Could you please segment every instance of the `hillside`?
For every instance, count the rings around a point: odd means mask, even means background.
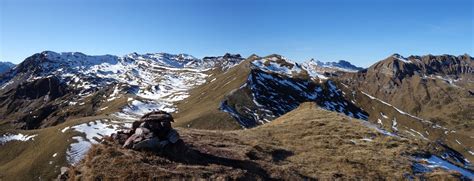
[[[380,179],[387,178],[398,179],[414,177],[419,177],[421,173],[414,174],[410,156],[416,153],[423,153],[429,146],[424,141],[404,139],[388,136],[364,125],[361,120],[355,120],[342,115],[317,108],[314,104],[307,103],[268,124],[252,129],[237,131],[210,131],[181,128],[179,131],[187,146],[198,156],[182,155],[182,160],[171,160],[164,156],[121,149],[114,145],[98,145],[93,148],[82,162],[72,172],[75,178],[92,179],[110,179],[117,178],[136,179],[140,178],[157,179],[174,179],[193,178],[216,179],[244,179],[248,178],[265,179],[334,179],[338,178],[353,179],[376,178]],[[435,173],[421,174],[426,178],[439,178],[458,177],[453,173],[446,172],[441,169],[436,169]]]
[[[394,54],[376,63],[367,69],[356,73],[347,73],[338,77],[333,77],[340,83],[339,87],[344,91],[347,98],[356,101],[356,105],[367,111],[370,115],[368,120],[394,132],[403,132],[430,140],[441,141],[460,152],[469,160],[474,160],[473,149],[474,145],[473,138],[474,119],[473,118],[474,98],[471,93],[474,87],[473,69],[474,65],[473,58],[468,55],[455,56],[449,55],[442,55],[410,56],[406,58],[398,54]]]

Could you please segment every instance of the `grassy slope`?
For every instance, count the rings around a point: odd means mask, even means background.
[[[97,120],[104,119],[112,119],[116,120],[118,119],[109,115],[120,110],[123,106],[127,104],[127,97],[123,96],[112,101],[102,102],[98,108],[98,116],[92,116],[77,118],[73,117],[61,124],[54,126],[32,130],[17,130],[10,124],[6,123],[0,124],[0,135],[7,133],[20,133],[28,135],[37,135],[34,139],[25,142],[15,141],[8,142],[0,146],[0,180],[38,180],[40,175],[43,179],[54,178],[59,174],[60,167],[68,165],[65,152],[74,141],[70,138],[80,133],[74,132],[69,132],[62,133],[61,130],[66,127]],[[86,98],[84,106],[77,106],[74,111],[81,111],[87,109],[91,109],[92,104],[90,99],[95,96],[91,96]],[[56,157],[52,157],[53,153],[58,153]],[[59,110],[63,112],[70,111],[69,110]],[[107,107],[107,109],[101,110],[99,109]],[[109,92],[104,95],[109,95]]]
[[[81,177],[86,179],[99,178],[125,178],[129,179],[148,178],[211,178],[218,179],[229,178],[233,179],[250,177],[263,179],[274,178],[291,179],[314,178],[323,179],[346,178],[384,178],[401,179],[405,173],[411,173],[411,163],[407,156],[414,153],[423,151],[428,145],[424,142],[385,136],[363,125],[360,120],[355,120],[339,114],[319,109],[308,103],[304,103],[297,109],[290,112],[268,124],[253,129],[234,131],[217,131],[180,128],[178,130],[188,147],[201,155],[197,157],[191,157],[187,154],[181,157],[189,162],[174,161],[151,153],[120,149],[117,145],[98,145],[89,153],[84,161],[73,171],[76,178]],[[446,177],[448,173],[440,171],[433,175]],[[363,138],[372,138],[373,141],[364,141]],[[82,175],[75,172],[80,171]]]
[[[400,139],[383,135],[361,124],[361,121],[352,119],[337,113],[321,110],[314,105],[307,103],[302,105],[296,110],[288,113],[270,123],[257,128],[245,134],[251,140],[260,138],[263,143],[277,145],[288,148],[296,154],[288,159],[302,169],[301,172],[305,175],[318,178],[330,178],[336,176],[365,178],[392,177],[399,178],[405,173],[410,173],[410,164],[406,156],[411,153],[415,152],[426,145],[420,142]],[[374,141],[363,141],[364,138],[370,138]]]
[[[214,70],[213,75],[208,78],[209,82],[199,87],[192,89],[188,98],[178,103],[178,108],[179,112],[175,114],[175,126],[184,127],[226,130],[239,129],[240,125],[228,114],[219,110],[221,102],[227,94],[244,84],[250,72],[250,58],[242,63],[223,73],[216,70]],[[210,82],[214,77],[215,81]]]
[[[357,104],[368,112],[370,116],[369,119],[376,124],[378,118],[382,121],[384,129],[395,131],[391,128],[393,119],[396,118],[401,134],[405,134],[405,130],[413,129],[423,133],[429,132],[429,135],[423,135],[431,140],[443,140],[447,145],[461,153],[469,160],[473,160],[474,156],[468,152],[474,146],[474,133],[472,130],[474,124],[472,109],[474,105],[474,98],[467,96],[467,90],[463,87],[455,87],[437,79],[427,79],[425,83],[421,83],[421,78],[415,76],[404,81],[397,92],[392,95],[394,97],[385,96],[381,92],[379,95],[370,92],[377,92],[378,88],[362,84],[357,86],[364,88],[358,88],[354,89],[367,92],[371,95],[384,100],[390,103],[396,107],[413,115],[419,116],[454,131],[447,131],[442,129],[434,128],[427,124],[401,114],[393,108],[379,102],[371,99],[357,91],[356,97],[351,97],[352,89],[348,89],[343,86],[339,86],[342,90],[346,92],[346,97],[351,100],[353,99],[357,100]],[[409,108],[422,107],[418,113]],[[389,119],[382,118],[381,113],[384,113]],[[469,83],[464,87],[472,87]],[[457,142],[456,140],[460,141],[462,145]]]
[[[88,117],[69,121],[63,124],[46,128],[28,131],[21,131],[22,134],[37,135],[34,139],[26,142],[12,141],[0,146],[0,171],[0,180],[36,180],[40,178],[46,179],[51,178],[55,178],[59,172],[60,165],[61,166],[67,165],[66,156],[66,151],[73,140],[69,139],[77,133],[71,132],[62,133],[61,130],[65,127],[100,119],[107,118],[103,116],[98,116],[96,117]],[[56,157],[52,157],[53,153],[58,153]],[[52,160],[52,164],[48,163]]]

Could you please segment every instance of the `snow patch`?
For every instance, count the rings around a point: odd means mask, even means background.
[[[67,154],[66,158],[69,164],[74,165],[75,165],[81,161],[79,160],[82,160],[89,149],[91,148],[92,144],[89,142],[84,140],[83,137],[79,136],[76,136],[71,139],[73,139],[77,142],[71,144],[69,149],[67,150],[66,154]]]
[[[26,142],[24,141],[34,140],[34,137],[38,136],[36,135],[24,135],[20,133],[18,134],[5,134],[1,136],[0,137],[0,144],[3,144],[10,141],[21,141]]]
[[[456,139],[454,140],[460,145],[462,145],[462,143]]]
[[[279,59],[275,57],[270,57],[272,58],[266,59],[254,60],[251,64],[266,72],[279,73],[279,74],[288,75],[290,76],[294,74],[299,74],[302,70],[298,64],[287,59],[283,58],[286,62],[290,64],[291,65],[282,65],[276,62]]]
[[[64,128],[60,131],[63,133],[64,133],[71,128],[69,126]]]
[[[392,121],[392,129],[396,131],[398,131],[396,118],[394,116],[394,119]]]
[[[381,125],[383,125],[383,124],[382,120],[378,119],[377,118],[377,123]]]
[[[425,123],[433,124],[433,126],[441,127],[441,126],[434,124],[430,121],[426,120],[423,119],[412,115],[405,112],[390,104],[382,100],[368,94],[368,93],[361,91],[361,93],[362,93],[368,97],[373,100],[376,100],[384,104],[393,108],[400,113],[421,121]]]
[[[105,120],[96,120],[98,121],[93,121],[86,123],[81,124],[71,127],[71,129],[78,132],[82,134],[81,136],[75,136],[71,138],[76,142],[71,144],[69,148],[66,153],[66,157],[69,163],[73,165],[77,164],[84,156],[93,144],[97,144],[99,139],[100,141],[104,136],[108,136],[124,127],[130,126],[129,123],[124,123],[116,122]]]
[[[470,179],[474,179],[474,173],[473,173],[470,171],[463,168],[457,166],[447,161],[442,159],[437,156],[433,155],[432,155],[428,158],[417,158],[417,160],[420,160],[425,162],[428,164],[421,164],[431,169],[434,168],[441,168],[443,169],[455,171],[460,173],[464,176],[468,177]]]
[[[392,56],[394,57],[394,58],[405,63],[413,63],[411,61],[404,57],[400,55],[396,54]]]

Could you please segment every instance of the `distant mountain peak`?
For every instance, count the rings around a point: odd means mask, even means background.
[[[365,68],[359,67],[358,67],[352,64],[348,61],[344,60],[340,60],[336,62],[323,62],[312,58],[304,64],[306,64],[314,68],[315,69],[319,69],[319,70],[320,73],[327,72],[342,71],[349,72],[356,72]]]
[[[7,71],[15,66],[16,65],[10,62],[1,62],[0,60],[0,74],[1,74]]]
[[[279,74],[286,75],[290,76],[299,74],[303,71],[301,65],[282,56],[277,54],[273,54],[262,58],[257,58],[256,60],[252,61],[252,67],[257,68],[266,72],[278,73]]]
[[[235,54],[227,53],[222,56],[214,56],[204,57],[202,60],[201,64],[206,65],[208,65],[208,67],[212,67],[216,68],[220,67],[222,71],[223,70],[227,70],[236,65],[237,65],[245,59],[243,58],[242,58],[240,54]]]
[[[412,63],[410,60],[403,56],[397,53],[395,53],[390,57],[392,58],[399,61],[406,63]]]
[[[235,54],[227,53],[222,57],[225,58],[241,58],[241,55],[239,54]]]

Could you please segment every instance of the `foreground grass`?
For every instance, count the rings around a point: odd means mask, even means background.
[[[298,180],[307,179],[404,179],[408,175],[412,175],[410,155],[427,150],[428,144],[417,140],[411,140],[383,135],[375,130],[365,126],[358,120],[354,120],[339,114],[319,109],[309,104],[303,104],[297,109],[279,118],[268,124],[252,129],[236,131],[211,131],[182,128],[178,130],[186,144],[188,152],[184,154],[169,155],[121,149],[118,145],[96,145],[81,163],[70,172],[72,179],[90,180],[95,179],[124,179],[128,180],[147,179],[194,179],[198,178],[209,179],[255,179],[259,180],[274,179]],[[431,178],[455,178],[453,174],[441,170],[423,177]]]

